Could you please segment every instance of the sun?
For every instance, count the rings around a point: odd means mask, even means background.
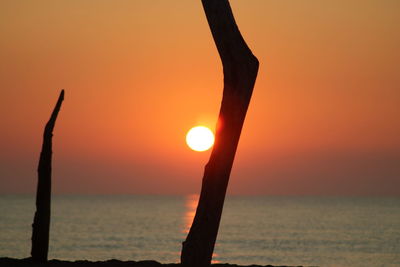
[[[195,126],[189,130],[186,136],[186,142],[187,144],[192,150],[200,152],[205,151],[212,147],[214,143],[214,135],[212,131],[208,128],[204,126]]]

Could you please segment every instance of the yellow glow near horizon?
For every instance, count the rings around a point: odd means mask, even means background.
[[[186,142],[189,147],[193,150],[199,152],[205,151],[212,147],[214,143],[214,135],[212,131],[208,128],[204,126],[195,126],[189,130],[186,136]]]

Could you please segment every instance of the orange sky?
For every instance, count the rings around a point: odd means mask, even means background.
[[[0,193],[34,193],[36,185],[36,169],[40,151],[42,130],[54,106],[61,88],[65,88],[66,94],[54,132],[53,193],[92,193],[185,194],[199,192],[204,167],[210,152],[193,152],[185,145],[185,134],[189,128],[199,123],[214,127],[222,95],[222,68],[199,0],[187,1],[178,0],[58,1],[26,1],[2,0],[0,4]],[[232,194],[400,195],[400,2],[396,0],[370,0],[348,1],[230,0],[240,30],[260,63],[260,70],[242,134],[228,192]]]

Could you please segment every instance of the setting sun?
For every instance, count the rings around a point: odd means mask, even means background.
[[[212,131],[208,128],[204,126],[197,126],[192,128],[188,131],[188,132],[186,136],[186,142],[187,144],[192,150],[200,152],[205,151],[212,147],[214,143],[214,135]]]

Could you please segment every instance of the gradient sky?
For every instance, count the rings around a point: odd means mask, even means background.
[[[190,150],[185,143],[185,134],[190,127],[201,123],[214,129],[222,95],[222,67],[201,4],[201,0],[130,0],[106,1],[102,0],[28,1],[1,0],[0,9],[0,193],[34,193],[37,181],[36,171],[41,145],[43,128],[49,117],[61,89],[65,88],[65,99],[58,118],[53,137],[53,193],[103,194],[125,193],[146,194],[186,194],[199,192],[204,167],[211,151],[200,153]],[[236,20],[246,41],[260,62],[260,70],[243,130],[228,190],[229,194],[310,195],[400,195],[400,0],[323,1],[255,0],[230,0]]]

